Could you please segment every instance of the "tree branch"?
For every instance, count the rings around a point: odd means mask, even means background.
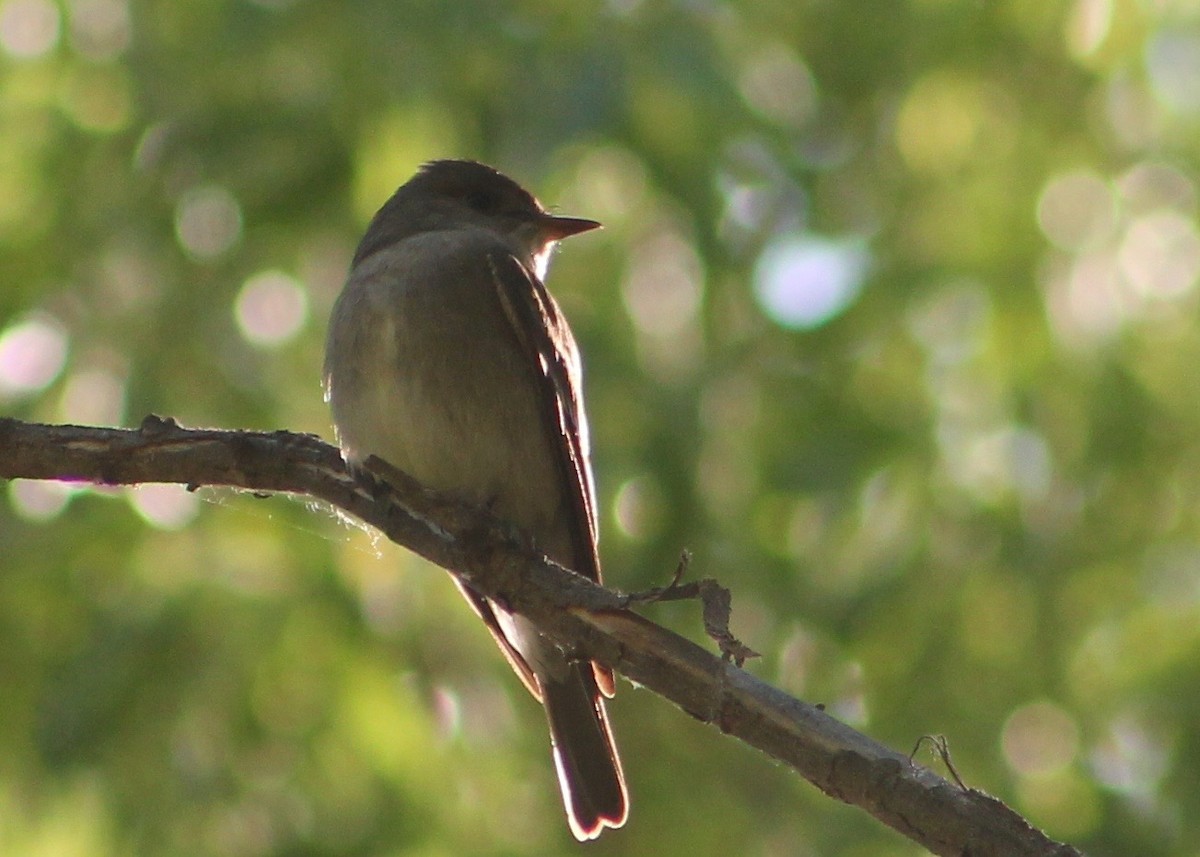
[[[622,608],[623,597],[536,554],[512,537],[510,528],[487,513],[436,495],[402,474],[389,473],[389,484],[372,484],[349,473],[338,451],[313,435],[184,429],[171,422],[149,416],[138,430],[40,425],[0,417],[0,478],[71,480],[111,485],[153,482],[230,486],[251,490],[293,493],[317,497],[381,530],[391,539],[469,581],[472,587],[532,619],[544,632],[568,650],[599,661],[671,701],[696,718],[713,725],[793,768],[828,795],[859,807],[935,854],[1010,857],[1021,855],[1079,855],[1080,851],[1049,839],[1000,801],[975,789],[964,789],[828,716],[822,709],[796,700],[676,634]]]

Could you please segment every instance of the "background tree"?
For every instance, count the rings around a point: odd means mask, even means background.
[[[1200,602],[1196,172],[1200,27],[1188,4],[875,3],[423,2],[4,0],[0,19],[0,408],[24,419],[134,425],[150,410],[188,424],[330,432],[317,381],[325,319],[365,219],[425,158],[473,156],[500,166],[563,211],[603,219],[607,230],[562,250],[549,279],[585,350],[608,580],[630,590],[663,582],[682,546],[735,592],[734,631],[765,656],[753,671],[898,748],[927,732],[946,733],[963,778],[1008,800],[1051,834],[1098,854],[1185,855],[1200,836]],[[539,717],[443,574],[308,505],[162,487],[106,492],[15,481],[0,508],[0,850],[18,854],[546,853],[568,849]],[[597,853],[905,854],[911,844],[626,684],[612,709],[633,792],[634,815]],[[658,615],[700,638],[694,610],[663,606]]]

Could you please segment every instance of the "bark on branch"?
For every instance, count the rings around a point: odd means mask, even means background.
[[[600,661],[693,715],[788,765],[830,796],[861,808],[935,854],[1007,857],[1081,854],[1073,847],[1052,841],[1000,801],[977,790],[960,787],[832,718],[819,708],[790,697],[720,657],[622,607],[623,597],[547,560],[513,538],[510,529],[487,513],[435,495],[408,478],[395,474],[390,485],[372,485],[349,474],[337,449],[310,435],[186,429],[151,416],[136,430],[31,424],[0,417],[0,478],[84,481],[107,485],[157,482],[221,486],[315,496],[381,530],[393,541],[466,578],[477,590],[528,616],[567,650]]]

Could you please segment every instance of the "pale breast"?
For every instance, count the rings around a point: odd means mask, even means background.
[[[530,531],[548,553],[568,563],[571,550],[562,480],[557,429],[546,424],[537,384],[546,382],[520,349],[496,293],[486,254],[507,252],[505,246],[486,233],[466,231],[415,236],[367,259],[354,272],[331,317],[326,366],[326,385],[340,441],[348,456],[359,459],[376,454],[428,485],[492,507],[496,513]]]

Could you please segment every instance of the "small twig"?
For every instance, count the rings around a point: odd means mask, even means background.
[[[625,594],[622,598],[624,607],[677,600],[694,599],[699,596],[699,583],[692,583],[681,586],[680,581],[690,565],[692,553],[685,549],[681,554],[680,559],[668,585],[664,587],[655,587],[639,592]]]
[[[970,787],[967,786],[957,771],[952,761],[947,737],[941,734],[935,735],[928,734],[920,736],[909,757],[910,762],[914,762],[914,757],[924,742],[929,741],[932,753],[940,759],[957,784],[965,791],[971,791]]]
[[[730,590],[722,586],[714,579],[708,578],[686,584],[679,583],[690,565],[692,554],[684,549],[669,585],[626,595],[622,599],[624,607],[670,601],[697,599],[701,601],[705,633],[717,643],[724,659],[740,667],[750,658],[760,657],[759,653],[744,644],[733,635],[729,628],[732,598]]]

